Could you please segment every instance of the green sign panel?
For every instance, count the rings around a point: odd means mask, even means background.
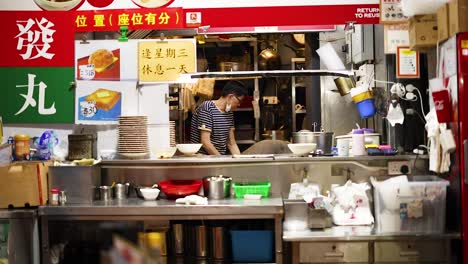
[[[74,67],[43,67],[41,68],[0,68],[0,81],[1,85],[0,106],[0,114],[3,118],[3,123],[74,123],[74,91],[70,89],[70,84],[74,79]]]

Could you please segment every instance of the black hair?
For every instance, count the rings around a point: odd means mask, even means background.
[[[245,96],[248,94],[247,89],[244,83],[240,81],[228,81],[223,88],[222,92],[222,96],[225,97],[230,94],[233,94],[239,97],[241,96]]]

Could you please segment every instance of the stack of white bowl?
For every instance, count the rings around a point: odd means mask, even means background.
[[[118,136],[118,153],[121,158],[134,159],[147,158],[149,155],[148,130],[148,116],[121,116],[119,117]]]
[[[171,147],[175,147],[176,145],[176,121],[170,121],[170,145]]]

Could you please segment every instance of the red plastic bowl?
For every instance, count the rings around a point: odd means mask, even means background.
[[[173,199],[182,198],[189,195],[197,194],[202,186],[202,180],[167,180],[159,183],[161,191],[165,193],[168,199]]]

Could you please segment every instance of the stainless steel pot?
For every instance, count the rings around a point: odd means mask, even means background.
[[[247,70],[247,66],[243,63],[239,62],[220,62],[218,65],[219,72],[220,71],[243,71]]]
[[[210,199],[222,199],[226,198],[230,196],[230,193],[232,178],[226,176],[221,175],[217,176],[209,176],[204,178],[203,180],[203,184],[205,196],[206,196]]]
[[[317,145],[317,150],[322,150],[324,155],[325,154],[331,154],[332,145],[333,141],[333,137],[334,133],[332,132],[314,132],[307,130],[301,130],[301,131],[293,133],[293,143],[316,143]]]

